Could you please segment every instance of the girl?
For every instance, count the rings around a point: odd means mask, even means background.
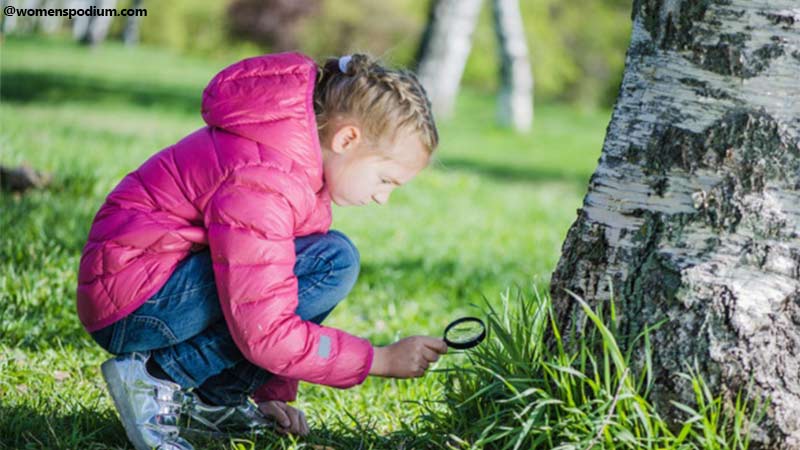
[[[275,420],[282,431],[305,435],[309,430],[303,412],[285,404],[295,399],[299,379],[343,389],[361,384],[368,375],[399,378],[420,377],[448,348],[442,339],[415,335],[385,347],[373,347],[368,340],[320,324],[352,287],[359,272],[359,252],[344,234],[330,229],[331,201],[342,206],[386,203],[394,189],[409,182],[427,163],[439,140],[426,92],[410,71],[386,69],[367,55],[359,54],[328,60],[322,68],[300,53],[283,53],[250,58],[229,66],[214,77],[203,93],[202,115],[207,125],[159,152],[130,174],[111,192],[94,219],[80,263],[76,306],[82,324],[100,346],[116,356],[102,364],[102,372],[127,434],[137,449],[191,449],[187,436],[217,436],[237,432],[260,432]]]

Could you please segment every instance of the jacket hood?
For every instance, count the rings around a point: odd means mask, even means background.
[[[202,107],[202,116],[207,124],[260,143],[290,158],[305,169],[315,191],[322,187],[322,158],[313,103],[313,97],[318,65],[310,58],[302,53],[287,52],[248,58],[226,67],[213,78],[203,92]]]

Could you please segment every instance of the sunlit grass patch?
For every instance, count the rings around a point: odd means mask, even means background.
[[[723,410],[721,397],[713,394],[697,372],[689,366],[681,376],[690,380],[696,396],[697,407],[672,403],[687,414],[679,430],[671,429],[646,397],[653,381],[648,363],[638,375],[631,369],[630,354],[621,353],[613,326],[617,318],[613,306],[605,314],[601,309],[595,312],[579,296],[571,295],[589,318],[583,330],[577,330],[577,346],[564,345],[549,296],[517,289],[514,295],[507,289],[502,295],[502,307],[499,311],[486,301],[490,338],[474,350],[465,353],[470,365],[440,370],[446,374],[443,404],[447,406],[446,412],[432,412],[436,428],[450,430],[446,443],[447,448],[547,449],[675,449],[692,448],[715,449],[744,449],[749,447],[750,425],[758,423],[765,411],[765,405],[744,400],[747,396],[740,392],[733,411]],[[645,330],[639,341],[646,352],[651,352]]]

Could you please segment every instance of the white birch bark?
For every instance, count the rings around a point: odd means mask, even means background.
[[[624,77],[598,165],[577,218],[565,239],[561,258],[552,279],[551,292],[562,321],[578,327],[584,319],[562,288],[577,292],[596,306],[611,297],[611,280],[622,332],[633,338],[646,325],[666,319],[666,323],[651,334],[655,383],[653,397],[663,414],[677,420],[681,413],[668,402],[694,403],[691,387],[677,375],[695,360],[713,392],[725,393],[729,404],[753,377],[756,396],[772,398],[766,421],[754,431],[755,448],[799,449],[800,441],[800,4],[797,0],[635,0],[634,21]],[[644,364],[641,352],[636,363]]]
[[[527,132],[531,130],[533,119],[533,76],[528,56],[528,52],[522,19],[519,7],[519,0],[493,0],[493,8],[495,27],[500,51],[501,73],[501,87],[498,99],[498,119],[501,124],[511,126],[518,131]]]
[[[2,18],[0,18],[0,36],[7,34],[13,34],[17,27],[17,18],[14,14],[10,16],[3,14]],[[11,4],[11,0],[1,0],[0,5],[4,9]]]
[[[482,0],[438,0],[435,4],[427,42],[417,69],[418,77],[430,98],[435,116],[446,118],[452,115],[456,97],[465,66],[472,46],[471,38],[476,26]]]
[[[83,43],[91,45],[96,45],[103,42],[107,35],[114,17],[112,14],[106,14],[105,10],[116,9],[117,0],[91,0],[87,2],[78,0],[78,2],[86,5],[85,8],[89,8],[94,5],[99,11],[97,16],[84,17],[79,21],[80,16],[74,19],[73,35]]]
[[[136,14],[126,17],[126,22],[123,34],[123,42],[128,46],[136,46],[140,40],[140,29],[141,17]],[[133,0],[133,4],[131,5],[131,9],[139,9],[143,8],[143,0]]]

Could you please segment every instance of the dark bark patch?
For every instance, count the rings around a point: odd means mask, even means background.
[[[623,153],[623,157],[626,162],[633,165],[638,165],[642,156],[643,148],[630,144],[627,148]]]
[[[664,2],[660,0],[635,0],[633,11],[634,18],[638,15],[642,17],[642,22],[660,49],[683,49],[688,46],[695,23],[703,20],[710,5],[714,3],[721,4],[728,4],[727,0],[694,0],[682,2],[676,19],[671,13],[667,13],[664,20],[662,20]]]
[[[726,28],[721,20],[739,21],[746,11],[721,8],[715,11],[715,18],[707,15],[710,5],[730,5],[728,0],[682,0],[677,13],[663,11],[666,2],[655,0],[639,0],[634,3],[634,17],[638,14],[657,47],[662,50],[689,51],[687,58],[695,64],[704,69],[718,74],[743,78],[750,78],[758,75],[768,68],[772,60],[785,54],[784,43],[777,40],[753,50],[747,48],[747,43],[750,39],[749,33],[721,33]],[[794,27],[796,19],[790,15],[770,14],[761,14],[775,25],[780,24],[784,30]],[[707,96],[715,96],[710,91]]]
[[[669,185],[668,177],[658,177],[649,183],[649,185],[656,195],[663,197]]]
[[[763,192],[768,183],[773,182],[790,187],[800,183],[800,151],[781,130],[777,121],[766,112],[743,109],[734,109],[699,134],[670,124],[656,129],[645,149],[629,148],[627,158],[633,158],[633,153],[640,159],[644,173],[654,179],[650,185],[656,195],[663,196],[669,186],[665,181],[670,170],[678,168],[693,174],[701,168],[721,173],[723,180],[707,192],[698,192],[694,198],[695,206],[704,222],[716,230],[734,232],[746,214],[758,214],[758,211],[743,212],[745,206],[744,197],[753,192]],[[768,219],[759,231],[773,237],[780,224],[770,224]]]
[[[555,300],[560,299],[569,300],[562,288],[568,288],[580,296],[594,297],[599,281],[599,275],[605,273],[608,263],[610,245],[606,237],[606,226],[597,223],[587,226],[588,220],[585,212],[582,208],[577,210],[578,216],[569,231],[562,247],[562,256],[551,278],[551,297]],[[576,273],[597,274],[590,278],[583,287],[571,284],[576,278]],[[571,313],[572,308],[568,307],[559,308],[565,312],[564,323],[568,322],[567,318]]]
[[[765,112],[739,108],[732,110],[700,134],[670,124],[656,129],[645,149],[629,149],[629,153],[634,152],[644,158],[643,167],[646,174],[666,174],[672,167],[678,167],[691,173],[700,168],[719,170],[728,165],[748,191],[762,189],[765,179],[779,179],[786,182],[793,174],[797,175],[799,152],[796,145],[791,145],[788,137],[782,133],[776,120]],[[765,160],[767,164],[762,171],[757,171],[753,168],[759,160]]]
[[[764,45],[749,53],[746,43],[750,39],[746,33],[728,33],[719,35],[718,41],[712,45],[708,45],[696,42],[691,46],[691,55],[689,59],[696,64],[706,70],[723,75],[735,76],[741,78],[750,78],[758,75],[768,68],[772,60],[784,55],[784,42],[779,39]]]
[[[760,12],[759,14],[764,16],[774,25],[780,25],[783,30],[789,30],[796,24],[796,20],[793,16],[788,14],[784,14],[766,13]]]
[[[728,232],[735,232],[742,218],[742,213],[738,199],[735,180],[730,176],[726,176],[722,182],[703,195],[702,200],[695,205],[703,220],[706,224],[718,231],[724,230]]]
[[[709,83],[704,81],[693,78],[682,78],[678,80],[683,84],[692,87],[693,92],[698,95],[703,97],[707,97],[724,100],[731,100],[734,98],[723,90],[709,86]]]
[[[627,317],[646,317],[646,320],[631,320],[623,321],[622,334],[629,339],[626,345],[639,334],[645,325],[654,323],[663,318],[665,309],[672,305],[676,293],[681,285],[680,270],[658,251],[658,245],[664,237],[667,219],[659,213],[645,210],[639,210],[643,222],[632,238],[635,250],[629,257],[629,271],[621,292],[622,310]]]

